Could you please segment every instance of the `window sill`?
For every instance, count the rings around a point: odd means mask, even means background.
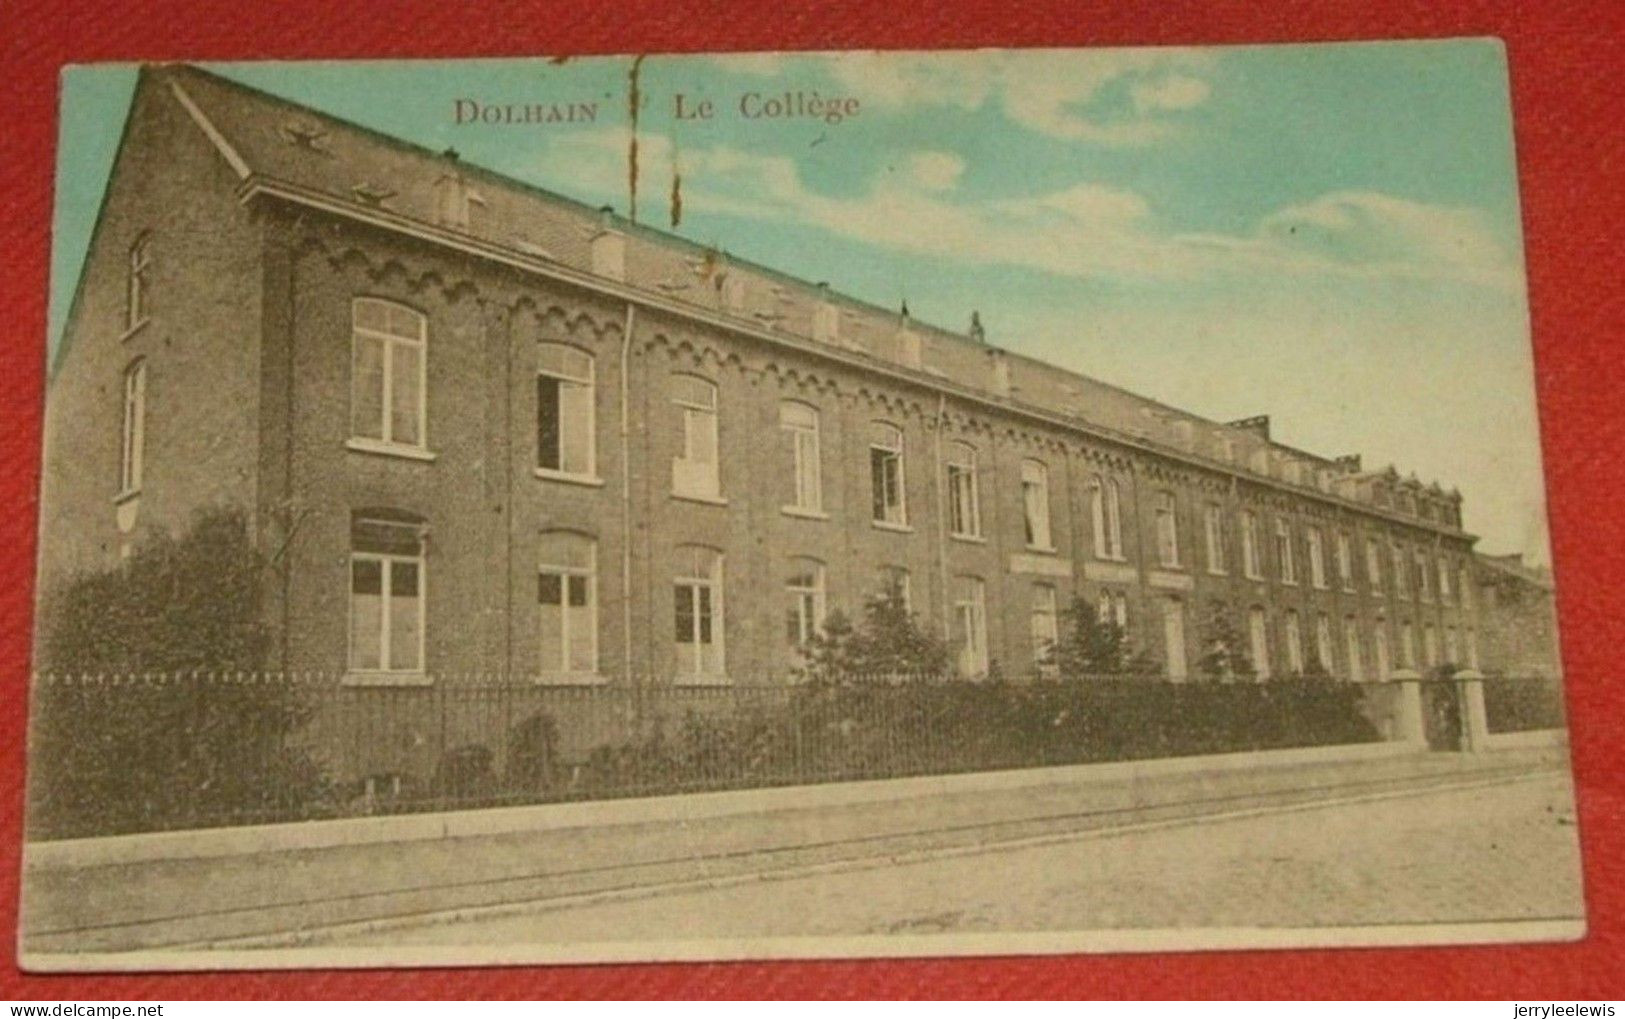
[[[1054,556],[1059,554],[1059,549],[1054,546],[1041,546],[1028,544],[1024,548],[1030,553]]]
[[[376,455],[388,456],[424,462],[434,462],[438,455],[424,448],[382,442],[360,438],[352,438],[345,441],[345,447],[352,451]]]
[[[113,505],[122,505],[140,497],[142,489],[138,488],[126,489],[116,494],[112,499]]]
[[[979,535],[950,533],[949,537],[955,541],[971,544],[983,545],[987,544],[987,539]]]
[[[145,329],[151,321],[150,317],[144,317],[139,321],[127,327],[119,337],[119,342],[122,343],[130,339]]]
[[[532,473],[539,479],[577,485],[587,487],[604,487],[605,483],[604,479],[593,475],[579,474],[552,470],[544,468],[535,468]]]
[[[1182,573],[1185,569],[1181,563],[1175,562],[1173,563],[1159,562],[1156,568],[1160,570],[1178,571]]]
[[[1293,580],[1283,579],[1278,582],[1283,586],[1295,588],[1299,586],[1297,581]]]
[[[535,685],[550,687],[573,687],[604,686],[609,682],[607,676],[594,672],[559,672],[547,673],[537,674],[534,680]]]
[[[1119,563],[1127,563],[1129,559],[1124,555],[1116,555],[1098,554],[1094,557],[1100,561],[1104,562]]]
[[[786,505],[781,507],[781,513],[787,516],[804,519],[826,521],[832,518],[829,513],[818,510]]]
[[[688,674],[675,676],[673,680],[673,686],[678,687],[705,688],[725,687],[732,686],[732,681],[726,674],[712,674],[702,675]]]
[[[1265,583],[1265,579],[1262,575],[1254,574],[1244,574],[1243,579],[1250,582],[1261,584]]]
[[[871,526],[876,529],[898,533],[914,533],[915,529],[911,526],[906,524],[872,519]]]
[[[433,685],[433,678],[424,672],[353,672],[348,672],[342,677],[341,685],[351,687],[420,687]]]
[[[1216,570],[1211,568],[1206,571],[1208,575],[1216,577],[1223,577],[1228,576],[1228,571],[1221,569]]]
[[[725,507],[729,505],[729,499],[714,495],[686,493],[674,491],[670,494],[673,499],[709,505]]]

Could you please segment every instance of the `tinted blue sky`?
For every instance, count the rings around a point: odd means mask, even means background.
[[[906,298],[915,316],[957,329],[978,309],[993,341],[1219,419],[1270,412],[1280,440],[1327,454],[1355,451],[1464,490],[1469,526],[1485,535],[1484,548],[1547,555],[1504,56],[1493,41],[1236,48],[1232,49],[646,58],[641,73],[639,220],[670,229],[670,178],[681,171],[685,206],[679,233],[889,307]],[[378,129],[593,203],[629,208],[625,155],[629,59],[596,58],[554,63],[542,60],[209,65],[230,77]],[[134,68],[100,66],[66,71],[51,327],[58,336],[134,81]],[[456,100],[498,103],[597,102],[596,123],[536,127],[457,123]],[[834,125],[815,119],[745,119],[740,96],[789,92],[857,99],[859,114]],[[714,120],[678,123],[671,115],[676,94],[716,104]]]

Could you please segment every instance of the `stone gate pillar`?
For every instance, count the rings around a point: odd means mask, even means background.
[[[1453,678],[1459,684],[1463,731],[1464,749],[1473,752],[1481,752],[1489,749],[1489,736],[1483,686],[1484,676],[1476,670],[1471,668],[1455,673]]]
[[[1421,676],[1413,670],[1401,669],[1393,672],[1389,678],[1394,692],[1394,730],[1390,738],[1394,741],[1426,746],[1427,741],[1420,686]]]

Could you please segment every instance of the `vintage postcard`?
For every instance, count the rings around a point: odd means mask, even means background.
[[[63,72],[20,951],[31,969],[70,970],[1020,953],[1577,939],[1585,926],[1541,471],[1505,54],[1494,40],[1235,48],[698,55],[460,61],[80,66]]]

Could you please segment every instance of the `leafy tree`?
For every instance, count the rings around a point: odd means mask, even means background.
[[[1101,619],[1095,607],[1078,595],[1060,615],[1061,631],[1059,638],[1046,655],[1044,664],[1055,669],[1063,678],[1076,678],[1093,675],[1152,675],[1158,671],[1156,664],[1146,655],[1131,644],[1124,629],[1114,622]]]
[[[36,660],[41,676],[34,693],[30,823],[53,834],[87,834],[227,821],[245,822],[302,814],[321,798],[325,786],[312,760],[289,741],[310,713],[301,686],[261,673],[271,641],[260,610],[267,563],[250,542],[241,511],[212,508],[197,515],[183,536],[153,536],[118,567],[77,577],[42,604]]]
[[[1197,660],[1197,672],[1212,678],[1253,677],[1256,669],[1245,651],[1246,643],[1225,605],[1216,599],[1208,604],[1206,611],[1197,627],[1205,651]]]
[[[950,655],[944,642],[921,629],[903,594],[900,584],[893,583],[880,593],[865,600],[862,616],[855,624],[838,610],[830,613],[820,631],[802,649],[803,661],[797,673],[807,679],[828,682],[848,681],[861,678],[941,676],[948,672]]]

